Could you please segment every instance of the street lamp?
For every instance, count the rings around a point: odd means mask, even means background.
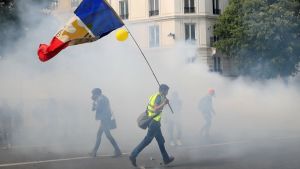
[[[175,34],[170,32],[168,35],[168,37],[173,37],[171,38],[175,39]]]

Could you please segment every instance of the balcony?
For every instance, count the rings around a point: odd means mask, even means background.
[[[159,15],[159,10],[151,10],[153,11],[149,11],[149,16],[154,16]]]
[[[195,7],[184,7],[184,13],[195,13]]]

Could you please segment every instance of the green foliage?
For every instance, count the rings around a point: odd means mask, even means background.
[[[0,38],[1,36],[0,43],[0,49],[3,45],[4,46],[5,41],[8,37],[10,35],[9,31],[11,26],[16,27],[20,26],[19,25],[19,19],[17,14],[16,3],[14,0],[1,0],[0,3]],[[10,37],[13,39],[16,37]]]
[[[242,20],[243,14],[242,9],[241,11],[242,4],[240,0],[231,0],[228,7],[220,17],[218,21],[215,26],[214,33],[214,34],[218,36],[221,40],[215,44],[217,48],[222,50],[222,52],[229,56],[233,56],[236,52],[237,53],[236,49],[240,48],[242,38],[244,33],[243,28],[243,24]]]
[[[233,59],[239,69],[240,75],[250,76],[255,78],[264,79],[274,78],[278,76],[284,77],[296,74],[299,70],[300,54],[300,4],[299,0],[231,0],[228,6],[222,15],[218,19],[215,30],[215,35],[219,36],[220,40],[215,43],[215,47],[219,50]]]
[[[24,26],[28,27],[26,24],[22,23],[22,18],[21,20],[20,12],[23,12],[27,10],[32,10],[27,7],[25,7],[25,5],[30,6],[36,5],[41,9],[48,6],[52,0],[4,0],[0,0],[0,56],[4,53],[5,47],[10,45],[19,38],[21,37],[21,36],[24,32]]]
[[[0,23],[2,27],[3,25],[1,24],[5,24],[7,22],[12,23],[18,20],[16,9],[16,4],[14,0],[1,0],[0,3]]]

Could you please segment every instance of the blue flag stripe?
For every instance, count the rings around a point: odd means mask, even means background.
[[[119,18],[115,12],[105,0],[83,0],[76,10],[74,12],[80,19],[90,30],[96,37],[100,38],[108,34],[112,31],[118,28],[123,26],[124,24],[120,18]]]

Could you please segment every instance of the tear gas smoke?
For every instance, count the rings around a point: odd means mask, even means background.
[[[49,62],[43,63],[39,61],[36,53],[39,43],[48,42],[63,23],[58,21],[56,17],[39,15],[29,12],[22,13],[23,21],[31,27],[19,41],[10,44],[11,52],[3,54],[5,57],[0,60],[0,72],[1,80],[0,87],[1,99],[6,100],[11,107],[18,110],[19,114],[13,142],[18,145],[55,145],[60,147],[52,151],[76,151],[87,152],[93,148],[99,123],[94,119],[96,113],[91,111],[91,90],[96,87],[101,88],[103,92],[110,100],[112,109],[117,121],[118,128],[112,132],[123,151],[129,152],[144,136],[146,132],[137,128],[136,119],[141,112],[145,110],[150,95],[158,90],[156,82],[134,43],[130,37],[123,43],[116,41],[114,32],[96,42],[69,47],[61,52]],[[278,79],[262,82],[254,82],[241,78],[233,80],[207,71],[207,66],[199,61],[192,63],[187,63],[187,57],[195,55],[196,48],[187,46],[183,43],[179,43],[174,47],[161,51],[157,49],[144,51],[161,83],[167,83],[170,87],[169,94],[176,90],[183,102],[182,118],[183,128],[183,141],[187,144],[196,144],[199,138],[199,132],[203,123],[203,118],[197,107],[199,100],[207,93],[207,89],[211,87],[215,89],[214,107],[217,114],[214,118],[211,131],[211,136],[223,140],[235,140],[252,138],[295,135],[299,133],[300,127],[299,122],[299,87],[291,78],[288,87]],[[143,35],[139,33],[134,25],[127,25],[140,43]],[[105,140],[99,151],[113,151]],[[32,21],[41,20],[43,16],[42,22],[38,23]]]

